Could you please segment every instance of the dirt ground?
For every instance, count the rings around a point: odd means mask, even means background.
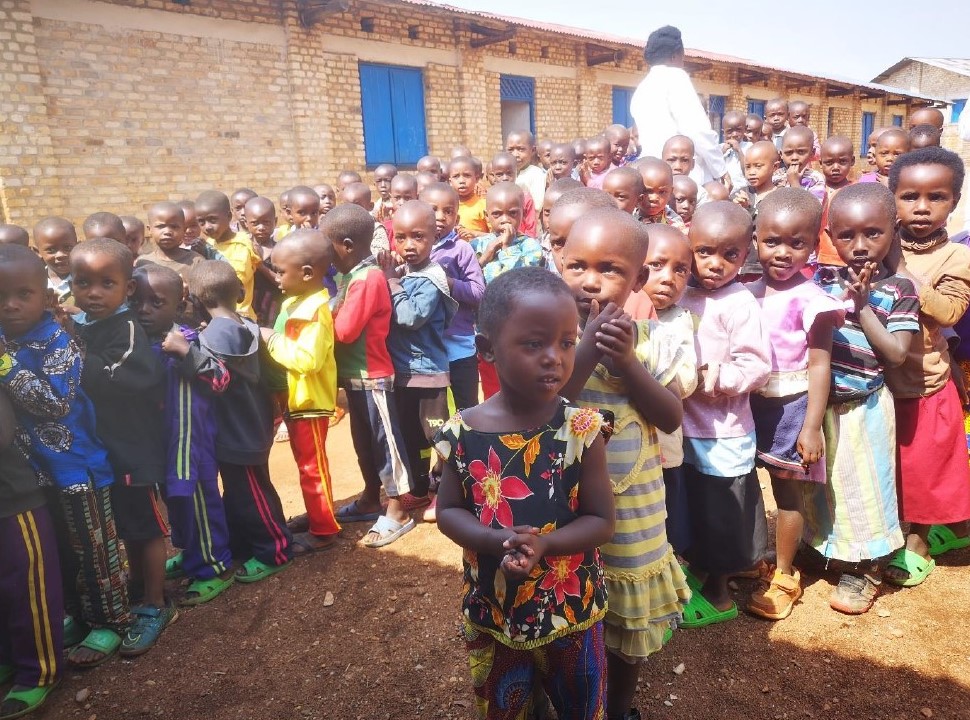
[[[134,661],[113,660],[88,672],[67,671],[64,681],[37,719],[117,720],[142,717],[170,720],[390,720],[474,717],[462,643],[457,636],[461,582],[459,550],[432,525],[423,524],[400,541],[382,550],[368,550],[355,544],[368,527],[358,524],[345,527],[337,549],[296,561],[289,570],[253,586],[236,585],[209,605],[185,610],[151,653]],[[883,594],[870,614],[855,619],[832,612],[826,603],[835,578],[805,575],[806,593],[789,620],[771,624],[745,615],[728,624],[676,633],[673,640],[644,667],[637,700],[644,719],[827,718],[877,719],[970,718],[970,549],[949,554],[922,587]],[[361,487],[346,420],[331,431],[328,447],[338,506],[350,501]],[[287,445],[276,445],[270,464],[288,514],[300,512],[297,474]],[[735,596],[740,606],[754,586],[742,581]],[[84,688],[91,694],[81,703],[75,699]]]

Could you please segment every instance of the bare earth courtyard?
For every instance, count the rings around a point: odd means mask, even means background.
[[[337,549],[296,561],[289,570],[254,586],[237,585],[208,605],[184,611],[151,653],[133,662],[114,661],[85,673],[70,671],[37,719],[126,720],[132,718],[203,720],[390,720],[475,717],[463,646],[457,635],[461,584],[459,550],[427,523],[384,550],[367,550],[355,544],[368,527],[358,524],[345,527]],[[649,660],[637,697],[643,717],[672,719],[739,718],[970,719],[970,574],[970,549],[946,555],[924,585],[912,590],[887,591],[869,614],[855,619],[832,612],[826,603],[834,578],[806,575],[806,595],[788,620],[773,624],[742,615],[738,621],[700,630],[678,631],[666,649]],[[346,421],[331,430],[328,448],[338,506],[357,495],[360,481]],[[270,468],[289,515],[301,511],[297,476],[288,445],[275,445]],[[736,597],[740,605],[754,585],[740,581]]]

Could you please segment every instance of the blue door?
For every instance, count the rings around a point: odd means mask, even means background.
[[[414,165],[423,156],[427,154],[423,76],[421,69],[376,64],[360,63],[359,67],[366,164],[371,167],[384,163],[403,165]]]
[[[622,125],[626,127],[631,127],[634,121],[630,112],[630,106],[634,90],[633,88],[613,86],[612,91],[612,115],[613,123]]]
[[[860,157],[866,157],[868,150],[868,139],[871,133],[873,132],[875,123],[875,112],[863,112],[862,117],[861,137],[860,148]]]
[[[719,141],[723,142],[723,119],[726,109],[726,103],[727,99],[725,96],[711,95],[708,100],[708,112],[713,130],[718,133]]]
[[[755,114],[764,119],[766,101],[749,99],[747,106],[747,112],[750,114]]]

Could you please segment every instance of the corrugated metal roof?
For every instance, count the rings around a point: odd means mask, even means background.
[[[457,14],[473,16],[545,32],[577,38],[593,42],[623,45],[641,50],[645,44],[645,38],[633,38],[541,21],[498,14],[482,10],[455,7],[435,0],[392,0],[405,4],[449,11]],[[904,96],[931,102],[942,103],[942,99],[911,92],[873,82],[864,82],[854,79],[818,75],[798,70],[769,65],[746,59],[694,49],[686,48],[685,55],[690,58],[707,60],[720,63],[745,65],[751,68],[768,72],[778,72],[807,79],[815,79],[857,87],[861,89]]]

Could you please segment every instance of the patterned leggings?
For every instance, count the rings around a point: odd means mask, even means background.
[[[464,630],[478,714],[483,720],[524,720],[529,717],[535,700],[533,689],[540,683],[560,717],[572,720],[601,720],[605,718],[606,692],[605,651],[602,621],[587,629],[569,634],[532,650],[513,649],[497,641],[494,637],[467,624]]]

